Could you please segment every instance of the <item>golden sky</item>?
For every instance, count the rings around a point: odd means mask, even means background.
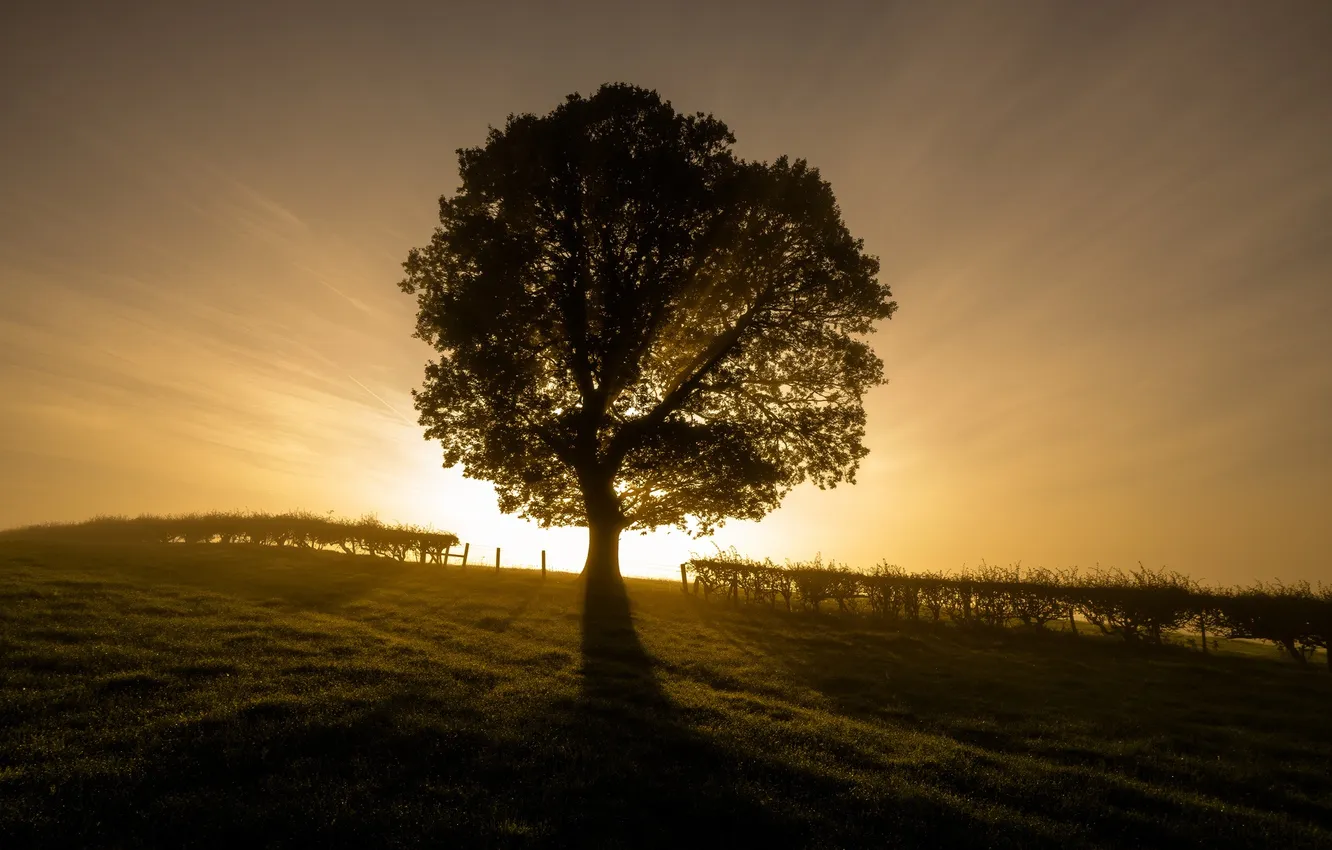
[[[565,94],[620,80],[657,89],[681,110],[713,112],[733,128],[743,157],[805,156],[834,186],[850,229],[880,258],[901,310],[873,340],[891,381],[868,398],[870,452],[853,487],[797,490],[765,522],[729,524],[714,541],[756,555],[951,569],[970,564],[1166,566],[1209,580],[1332,578],[1332,6],[1324,1],[1147,3],[400,3],[350,4],[4,3],[0,29],[0,526],[119,513],[298,508],[426,523],[455,531],[487,557],[504,545],[507,560],[581,566],[583,530],[541,531],[496,511],[490,486],[439,468],[437,448],[421,439],[409,398],[430,351],[411,336],[415,304],[395,287],[408,249],[428,241],[439,195],[457,187],[455,148],[477,144],[511,112],[551,110]],[[624,537],[625,573],[668,575],[688,553],[713,547],[676,533]]]

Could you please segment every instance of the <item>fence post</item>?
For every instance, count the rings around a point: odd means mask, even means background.
[[[442,569],[447,569],[448,560],[450,556],[451,544],[445,546],[441,564]]]
[[[470,548],[470,543],[466,543],[464,546],[464,550],[462,558],[462,569],[465,570],[467,564]]]
[[[683,593],[688,594],[688,583],[687,578],[686,563],[681,563],[680,568],[680,573]]]
[[[498,575],[500,568],[500,557],[501,551],[500,547],[496,547],[495,558],[495,566],[496,572]]]
[[[543,579],[545,578],[547,569],[546,562],[546,550],[543,549],[541,552],[541,574]]]

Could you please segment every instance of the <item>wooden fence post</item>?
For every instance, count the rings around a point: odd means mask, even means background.
[[[500,557],[501,551],[500,547],[496,547],[495,558],[495,566],[496,572],[498,575],[500,568]]]
[[[464,550],[462,558],[462,569],[465,570],[467,564],[470,548],[470,543],[466,543],[464,546]]]
[[[445,546],[442,561],[441,568],[447,568],[448,560],[450,556],[451,544]]]
[[[682,590],[686,595],[688,594],[687,567],[687,563],[681,563],[680,568],[680,573],[682,586]]]
[[[541,550],[541,573],[543,580],[546,576],[547,566],[546,554],[546,550]]]

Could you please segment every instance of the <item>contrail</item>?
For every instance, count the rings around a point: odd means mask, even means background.
[[[346,376],[367,393],[377,400],[401,419],[408,425],[414,424],[398,410],[377,394],[375,393],[354,377],[349,374]]]
[[[358,299],[348,295],[338,288],[320,277],[315,277],[317,281],[347,301],[360,310],[368,314],[373,314],[374,311],[363,302]]]
[[[326,280],[319,271],[301,263],[291,262],[292,266],[308,274],[315,280],[363,312],[370,315],[376,315],[374,310],[360,300],[347,294]]]

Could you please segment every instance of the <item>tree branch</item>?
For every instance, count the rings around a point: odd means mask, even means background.
[[[755,321],[775,290],[777,284],[775,280],[760,293],[754,302],[730,329],[714,338],[713,342],[695,361],[702,360],[702,364],[686,377],[688,369],[682,371],[681,378],[676,385],[646,416],[629,423],[615,435],[607,455],[618,460],[623,457],[641,436],[662,422],[685,403],[707,375],[732,352]]]

